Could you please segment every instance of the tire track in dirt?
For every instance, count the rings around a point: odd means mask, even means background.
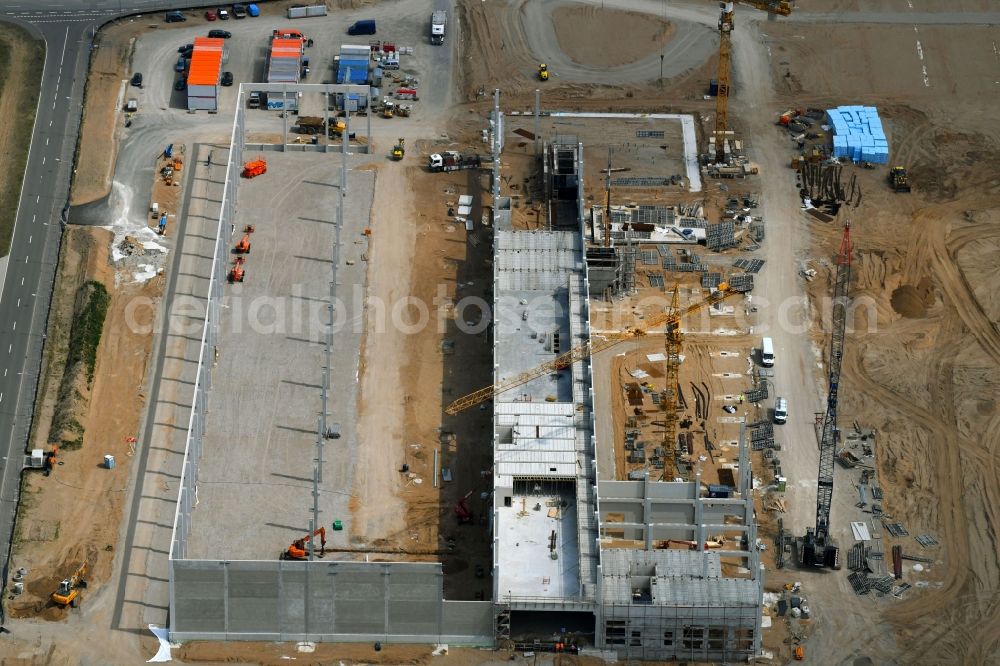
[[[888,411],[894,411],[912,420],[928,433],[929,440],[939,445],[929,447],[928,463],[935,477],[935,489],[939,499],[939,520],[944,537],[941,542],[951,545],[946,577],[940,590],[915,597],[900,604],[889,619],[902,631],[912,630],[934,613],[943,614],[948,610],[953,599],[961,594],[968,582],[969,568],[969,555],[966,531],[960,527],[965,524],[961,503],[961,493],[956,491],[950,480],[961,478],[961,461],[958,446],[954,445],[955,434],[929,416],[930,410],[914,404],[912,400],[879,383],[869,375],[859,352],[845,354],[844,372],[849,381],[859,387],[864,394],[875,400]],[[940,636],[934,644],[940,645]]]
[[[924,239],[931,258],[939,287],[944,291],[963,323],[984,350],[996,364],[1000,366],[1000,333],[983,310],[975,296],[972,288],[958,264],[953,252],[946,244],[944,226],[938,221],[926,221],[916,226],[925,228]]]

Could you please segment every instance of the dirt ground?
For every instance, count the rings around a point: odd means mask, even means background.
[[[39,90],[45,51],[43,43],[32,39],[18,27],[3,22],[0,26],[0,116],[6,120],[0,124],[0,151],[10,166],[0,173],[0,199],[6,203],[0,210],[0,256],[5,256],[9,251],[19,196],[25,168]]]
[[[875,307],[863,309],[846,346],[841,393],[841,421],[873,427],[879,432],[878,462],[888,509],[912,534],[931,533],[942,543],[943,562],[933,568],[929,587],[882,612],[903,653],[882,652],[904,663],[987,663],[994,659],[1000,639],[1000,550],[997,543],[1000,470],[995,463],[1000,410],[995,399],[1000,381],[1000,308],[995,289],[1000,228],[1000,165],[996,153],[1000,125],[988,111],[998,98],[989,68],[969,67],[976,54],[996,47],[987,28],[859,26],[827,32],[833,39],[803,40],[803,26],[768,26],[776,80],[784,84],[776,96],[778,102],[816,105],[864,102],[877,105],[890,134],[891,160],[909,169],[914,193],[892,194],[884,184],[885,170],[864,174],[865,203],[853,219],[855,245],[853,297],[870,299]],[[839,240],[839,229],[813,224],[814,255],[831,257]],[[828,279],[812,283],[810,293],[816,298],[830,292]],[[923,53],[920,57],[886,58],[884,53],[896,49]]]
[[[12,569],[28,568],[24,592],[7,605],[13,617],[39,616],[45,619],[61,619],[67,611],[52,606],[48,597],[60,581],[86,562],[88,587],[82,598],[95,594],[110,577],[129,477],[129,462],[135,451],[134,439],[145,398],[143,391],[152,336],[134,331],[151,325],[151,307],[133,308],[143,298],[154,304],[161,290],[160,277],[140,285],[115,286],[115,271],[107,259],[111,232],[89,227],[69,227],[65,236],[48,335],[53,344],[47,345],[33,447],[49,449],[49,424],[65,359],[64,344],[73,310],[73,301],[78,285],[91,279],[104,283],[112,297],[101,340],[88,417],[83,421],[85,442],[82,449],[60,452],[57,465],[48,478],[40,472],[27,476],[23,488],[25,499],[16,530]],[[105,469],[104,455],[115,455],[115,469]]]
[[[77,169],[71,192],[71,205],[80,205],[100,199],[108,194],[117,153],[118,132],[124,115],[118,103],[124,104],[128,97],[129,60],[134,39],[140,35],[144,26],[128,22],[110,26],[97,34],[86,88]]]
[[[559,47],[575,62],[600,67],[615,67],[627,64],[658,50],[671,38],[675,29],[670,23],[637,13],[587,6],[558,6],[552,13]]]

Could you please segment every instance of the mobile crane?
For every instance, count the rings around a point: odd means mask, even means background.
[[[310,534],[308,534],[303,537],[292,542],[286,550],[281,553],[281,559],[286,560],[305,560],[309,559],[309,551],[305,545],[316,536],[320,536],[320,550],[317,556],[322,557],[325,555],[326,535],[325,527],[320,527]]]
[[[681,339],[679,327],[680,320],[689,314],[714,305],[739,292],[723,282],[709,297],[683,309],[678,309],[676,288],[670,310],[650,317],[646,322],[646,328],[631,327],[617,334],[611,335],[599,340],[592,340],[576,346],[555,358],[532,369],[478,390],[454,401],[445,408],[446,413],[452,415],[491,399],[496,395],[525,384],[537,378],[566,368],[577,362],[624,342],[645,336],[647,331],[662,324],[666,325],[667,367],[667,400],[661,403],[667,414],[667,429],[664,440],[669,436],[674,439],[675,435],[670,429],[671,424],[676,425],[677,376]]]
[[[827,407],[823,422],[820,445],[815,527],[806,529],[806,534],[797,540],[798,562],[801,567],[808,567],[841,569],[839,549],[830,533],[830,515],[833,495],[835,451],[839,433],[836,426],[838,393],[845,337],[852,247],[849,222],[844,228],[841,245],[838,253],[834,293],[830,355],[828,363],[829,370]]]

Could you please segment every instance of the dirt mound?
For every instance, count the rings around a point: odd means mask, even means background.
[[[906,318],[918,319],[926,317],[928,307],[934,304],[934,296],[928,279],[924,279],[917,285],[904,284],[893,291],[891,298],[891,304],[894,311]]]
[[[575,62],[586,66],[605,67],[617,67],[639,60],[661,49],[674,34],[674,27],[668,22],[639,13],[582,6],[558,7],[552,14],[553,23],[560,48]]]

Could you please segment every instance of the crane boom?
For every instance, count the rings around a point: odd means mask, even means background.
[[[723,283],[705,299],[675,312],[665,312],[654,315],[645,322],[645,328],[634,327],[598,340],[589,340],[552,359],[529,370],[471,393],[453,402],[445,408],[446,413],[453,415],[473,406],[491,399],[496,395],[525,384],[537,378],[563,369],[573,364],[619,344],[646,335],[646,331],[662,324],[666,324],[668,335],[678,327],[680,319],[687,315],[720,302],[732,295],[740,292]]]
[[[849,303],[849,290],[852,246],[849,222],[845,227],[838,256],[834,292],[830,355],[828,363],[829,370],[827,407],[821,430],[815,529],[808,529],[799,549],[800,565],[840,569],[839,551],[830,534],[830,516],[834,485],[834,465],[837,440],[837,405],[846,329],[847,310]]]

